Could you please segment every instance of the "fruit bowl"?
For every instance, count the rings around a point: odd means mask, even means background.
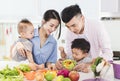
[[[76,63],[76,61],[69,59],[67,59],[62,62],[63,67],[69,70],[71,70],[75,67]]]

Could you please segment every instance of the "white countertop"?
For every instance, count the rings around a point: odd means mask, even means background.
[[[104,75],[104,79],[108,80],[109,81],[120,81],[120,79],[115,79],[114,76],[113,69],[112,65],[111,65],[109,70],[107,72],[105,76]],[[20,63],[24,63],[26,62],[21,62],[17,63],[19,62],[9,61],[0,61],[0,69],[3,69],[8,63],[8,66],[13,67],[19,65]],[[86,73],[84,73],[80,72],[80,80],[79,81],[85,80],[86,79],[90,79],[94,77],[93,73],[92,72]]]
[[[114,78],[114,75],[112,63],[109,69],[106,74],[105,74],[103,78],[108,81],[120,81],[120,79],[118,79]],[[94,74],[92,72],[86,73],[84,73],[80,72],[80,80],[79,81],[85,80],[86,79],[90,79],[94,78]]]

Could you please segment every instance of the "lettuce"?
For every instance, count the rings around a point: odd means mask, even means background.
[[[23,72],[30,72],[31,70],[31,68],[26,64],[21,64],[17,67]]]
[[[0,70],[0,81],[23,81],[24,79],[25,78],[21,75],[19,73],[16,67],[15,67],[12,69],[8,67],[8,65],[2,70]]]

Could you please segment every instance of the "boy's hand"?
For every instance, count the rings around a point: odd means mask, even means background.
[[[83,63],[77,65],[72,69],[74,70],[83,72],[88,73],[89,71],[88,66],[90,65]]]
[[[17,42],[16,46],[17,48],[17,50],[19,53],[20,54],[24,57],[26,57],[26,52],[22,43],[21,42]]]
[[[59,47],[60,52],[64,52],[64,48],[63,47]]]
[[[61,56],[61,58],[66,58],[66,55],[63,47],[59,47],[60,52]]]

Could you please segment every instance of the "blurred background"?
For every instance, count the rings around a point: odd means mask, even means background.
[[[17,30],[17,24],[21,19],[26,18],[33,22],[35,28],[39,26],[38,25],[40,26],[42,17],[44,12],[49,9],[55,9],[60,13],[64,7],[65,8],[67,6],[77,4],[81,7],[83,14],[86,18],[99,21],[103,23],[109,34],[111,40],[112,48],[114,52],[119,54],[120,56],[120,39],[119,35],[120,29],[120,0],[0,0],[0,60],[9,56],[9,52],[11,44],[16,40],[18,36]],[[62,23],[62,34],[60,39],[58,40],[57,41],[60,47],[65,45],[65,39],[64,41],[66,31],[64,30],[68,29]],[[59,56],[59,51],[58,54]]]

